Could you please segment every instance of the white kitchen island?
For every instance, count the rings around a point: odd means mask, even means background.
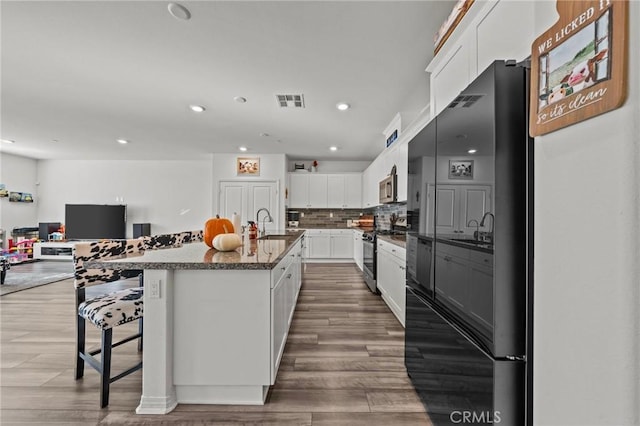
[[[136,410],[137,414],[167,414],[180,403],[197,404],[264,404],[270,385],[274,384],[300,287],[303,231],[293,231],[284,236],[272,235],[270,239],[247,241],[243,247],[231,252],[219,252],[201,243],[193,243],[177,248],[147,251],[141,256],[87,264],[91,267],[144,270],[144,323],[143,386],[141,400]]]

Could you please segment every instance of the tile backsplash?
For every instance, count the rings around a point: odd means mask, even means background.
[[[299,221],[299,228],[347,228],[347,220],[358,220],[365,210],[359,209],[289,209],[286,211],[297,211],[301,213]],[[304,217],[302,217],[302,213],[304,213]]]
[[[392,204],[388,204],[377,206],[373,208],[365,210],[366,212],[375,216],[376,229],[388,230],[392,228],[391,227],[390,216],[394,213],[400,217],[406,217],[407,213],[407,208],[406,203],[394,203]]]

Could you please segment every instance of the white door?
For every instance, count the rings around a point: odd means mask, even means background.
[[[247,191],[247,184],[243,182],[220,182],[220,189],[219,212],[215,213],[225,218],[231,219],[234,212],[241,216],[242,225],[246,225],[246,217]]]
[[[277,189],[277,182],[273,181],[258,181],[248,182],[220,181],[220,195],[219,204],[221,217],[231,218],[234,212],[240,215],[242,225],[247,225],[247,221],[255,221],[257,210],[263,207],[268,209],[273,219],[273,223],[265,222],[265,229],[269,231],[278,229],[279,219],[279,207]],[[262,230],[262,218],[268,216],[263,212],[260,216],[261,220],[259,226]]]
[[[469,227],[469,221],[476,219],[479,223],[486,212],[492,211],[491,202],[491,186],[487,185],[470,185],[461,187],[461,219],[460,228],[467,234],[472,235],[477,228],[474,223]],[[485,229],[490,229],[491,223],[485,222],[490,225]]]
[[[436,225],[435,229],[437,234],[449,234],[459,232],[459,200],[456,194],[458,188],[453,185],[437,185],[436,206]]]
[[[269,216],[264,211],[260,213],[259,223],[257,223],[259,229],[263,230],[263,223],[265,231],[273,231],[278,229],[279,219],[279,215],[277,191],[277,186],[275,182],[258,182],[254,183],[249,183],[249,187],[247,193],[248,198],[247,207],[247,220],[256,220],[256,214],[260,208],[267,208],[272,216],[273,221],[263,220]]]

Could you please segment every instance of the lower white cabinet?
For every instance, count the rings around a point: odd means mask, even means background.
[[[406,298],[406,250],[400,246],[378,239],[377,242],[377,286],[381,293],[383,299],[403,326],[405,326]]]
[[[353,260],[353,231],[349,229],[311,229],[306,231],[305,237],[307,246],[307,257],[310,261],[323,259],[340,260]]]
[[[301,286],[301,272],[302,246],[299,241],[272,272],[271,304],[272,308],[271,315],[271,348],[272,354],[271,359],[272,363],[271,368],[271,382],[275,384],[275,379],[284,349],[290,326]]]
[[[354,230],[353,233],[353,257],[356,264],[360,270],[363,270],[363,244],[362,239],[363,233],[362,231]]]

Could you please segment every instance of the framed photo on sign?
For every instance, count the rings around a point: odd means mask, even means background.
[[[258,157],[254,158],[244,157],[238,157],[237,160],[237,168],[236,166],[238,176],[260,176],[260,160]]]
[[[627,77],[626,73],[628,34],[628,0],[557,0],[556,5],[560,18],[557,23],[535,40],[532,46],[531,67],[530,136],[539,136],[579,122],[620,107],[625,101],[627,90]]]
[[[448,179],[473,179],[474,167],[474,160],[449,160],[449,170]]]

